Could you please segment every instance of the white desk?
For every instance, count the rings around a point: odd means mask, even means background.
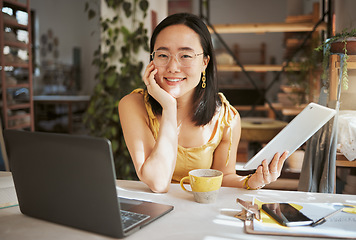
[[[166,194],[156,194],[151,192],[142,182],[128,181],[117,181],[118,189],[120,196],[149,200],[173,205],[176,208],[171,212],[130,236],[125,239],[136,239],[159,240],[161,239],[170,240],[180,239],[178,240],[221,240],[244,239],[294,239],[299,240],[308,238],[259,235],[252,235],[244,233],[243,222],[233,217],[240,209],[235,202],[236,198],[239,197],[245,200],[252,200],[253,196],[263,201],[289,201],[296,202],[300,201],[309,202],[339,202],[343,203],[356,204],[356,195],[343,195],[267,190],[250,191],[242,189],[226,188],[222,188],[217,202],[213,204],[201,204],[195,203],[191,194],[185,192],[176,184],[172,184],[170,191]],[[73,239],[80,240],[89,240],[112,239],[107,237],[71,228],[32,218],[21,214],[18,207],[9,207],[11,208],[0,209],[0,240],[25,240],[58,239],[69,240]]]

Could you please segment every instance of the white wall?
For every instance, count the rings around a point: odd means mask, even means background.
[[[89,21],[87,15],[84,11],[86,0],[31,0],[30,3],[31,9],[35,10],[36,18],[35,20],[37,28],[35,33],[37,41],[35,45],[38,57],[40,57],[40,50],[41,46],[40,39],[43,34],[47,34],[48,30],[51,29],[53,33],[54,37],[58,37],[59,41],[59,56],[58,61],[61,63],[71,65],[73,56],[73,47],[80,47],[81,51],[81,76],[82,94],[91,94],[94,83],[94,76],[96,71],[92,65],[93,54],[99,43],[99,30],[98,19]],[[95,32],[94,36],[91,32]]]
[[[355,15],[356,7],[356,1],[354,0],[339,0],[335,1],[335,13],[336,17],[335,22],[336,33],[340,32],[345,28],[356,28],[356,13]]]

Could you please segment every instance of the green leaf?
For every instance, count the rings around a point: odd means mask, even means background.
[[[120,28],[122,33],[123,33],[125,40],[125,43],[127,43],[127,40],[126,39],[128,39],[130,35],[130,31],[125,27],[127,26],[123,26]]]
[[[149,4],[147,0],[141,0],[139,3],[139,5],[140,9],[144,12],[146,12],[149,6]]]
[[[119,122],[119,118],[118,115],[114,115],[113,114],[112,119],[114,122]]]
[[[126,1],[124,1],[123,5],[123,9],[127,18],[129,18],[131,15],[131,3]]]
[[[106,82],[109,87],[112,87],[114,84],[116,80],[116,73],[115,72],[111,73],[106,79]]]
[[[119,18],[120,17],[116,16],[111,20],[113,21],[111,21],[114,26],[117,22],[118,22]]]
[[[96,15],[96,12],[93,10],[91,8],[88,12],[88,18],[89,20],[93,19]]]

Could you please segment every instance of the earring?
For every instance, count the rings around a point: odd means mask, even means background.
[[[205,71],[203,71],[202,82],[202,88],[204,89],[206,86],[206,82]]]

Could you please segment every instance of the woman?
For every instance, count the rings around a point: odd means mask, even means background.
[[[224,173],[222,186],[243,187],[250,189],[257,189],[277,179],[287,155],[285,152],[281,157],[277,153],[269,165],[264,161],[254,174],[247,177],[237,175],[235,170],[236,154],[241,132],[241,124],[239,114],[228,102],[223,95],[217,93],[216,65],[210,33],[201,19],[191,14],[182,13],[169,16],[160,23],[153,32],[150,45],[151,51],[151,61],[144,72],[143,80],[148,90],[138,89],[123,98],[119,104],[119,115],[126,143],[135,167],[139,179],[148,185],[153,192],[168,192],[171,181],[177,182],[192,169],[205,168],[218,169]]]

